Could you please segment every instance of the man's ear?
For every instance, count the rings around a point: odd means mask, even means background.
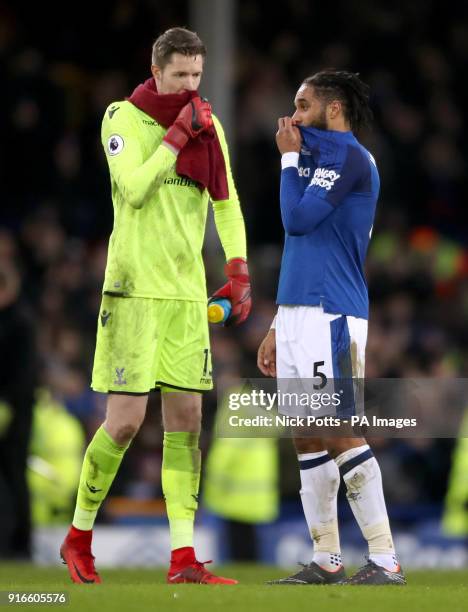
[[[329,105],[329,118],[331,119],[335,119],[339,114],[342,109],[342,105],[340,101],[336,100],[333,100]]]
[[[161,70],[159,66],[152,64],[151,67],[151,71],[153,76],[156,80],[160,80],[161,74]]]

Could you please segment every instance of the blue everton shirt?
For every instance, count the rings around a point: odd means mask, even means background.
[[[302,147],[296,167],[294,154],[287,154],[293,164],[283,168],[281,175],[280,200],[282,220],[286,234],[277,299],[277,304],[300,305],[322,305],[326,313],[350,315],[368,319],[368,294],[364,271],[364,264],[373,224],[380,183],[374,158],[357,140],[352,133],[301,127]]]

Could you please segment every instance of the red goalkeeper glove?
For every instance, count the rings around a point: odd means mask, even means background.
[[[197,96],[182,108],[173,124],[168,130],[164,137],[163,141],[167,143],[179,153],[189,139],[197,137],[200,133],[213,125],[211,104],[208,101]]]
[[[220,297],[229,299],[232,307],[231,312],[225,324],[226,326],[239,325],[247,319],[251,309],[251,291],[250,280],[247,263],[246,261],[240,258],[234,258],[225,264],[224,271],[228,279],[227,283],[213,294],[209,301]]]

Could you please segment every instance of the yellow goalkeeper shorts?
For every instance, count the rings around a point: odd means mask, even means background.
[[[192,391],[206,391],[212,388],[212,371],[206,303],[185,301],[144,298],[128,298],[103,295],[99,316],[96,346],[91,387],[96,391],[144,394],[155,388],[162,387]]]

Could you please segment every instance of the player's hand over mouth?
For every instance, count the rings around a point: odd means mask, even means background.
[[[289,152],[295,152],[299,153],[301,149],[301,137],[299,129],[295,125],[291,117],[283,117],[278,119],[278,130],[276,134],[276,142],[280,153],[283,154]]]

